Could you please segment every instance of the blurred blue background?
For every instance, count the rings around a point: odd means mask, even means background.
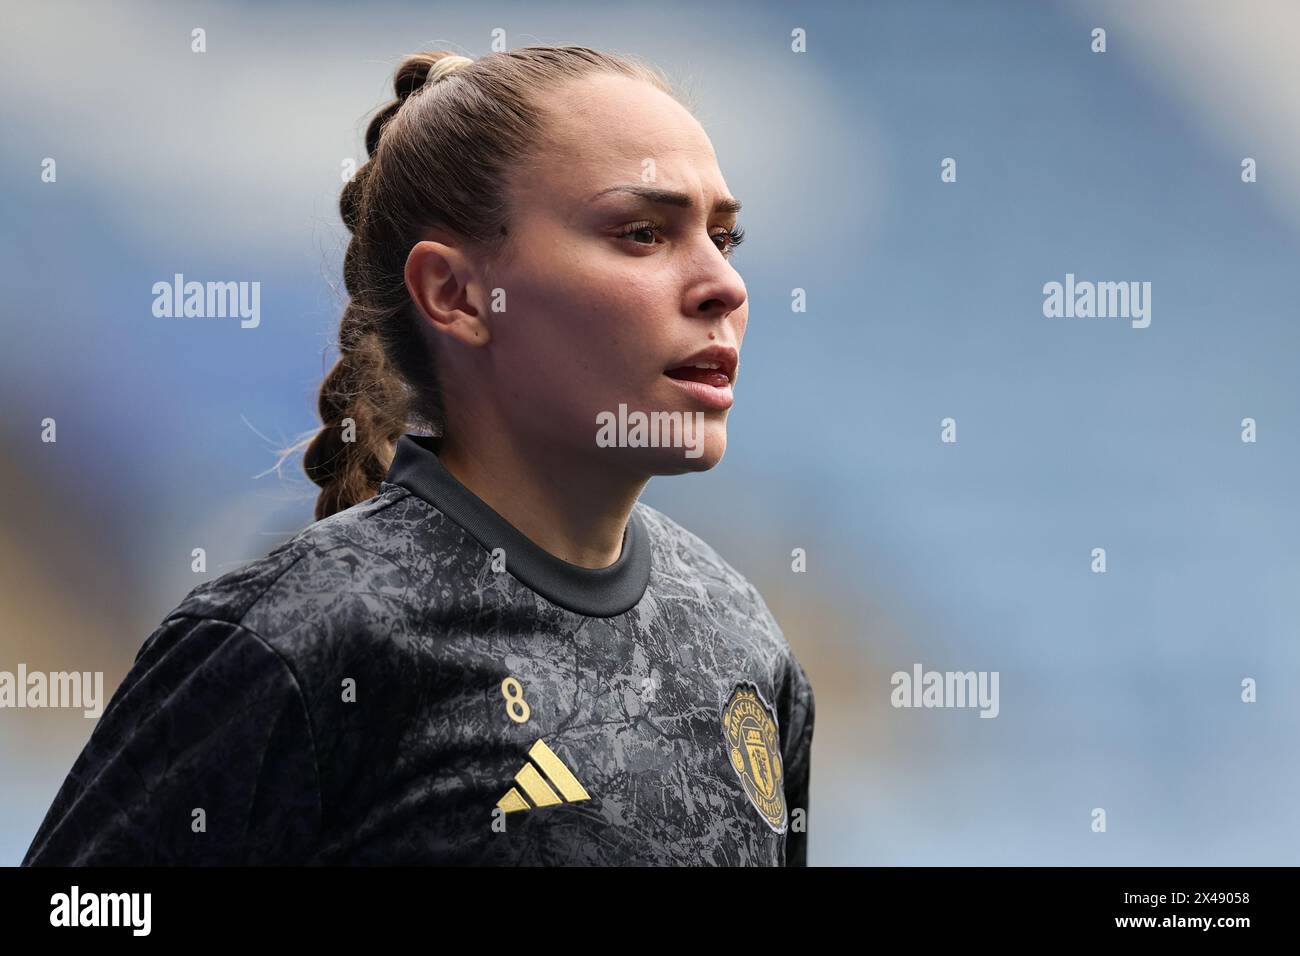
[[[809,854],[810,864],[1296,864],[1297,856],[1300,519],[1296,264],[1300,257],[1300,10],[1292,2],[1147,3],[599,4],[5,4],[0,56],[3,455],[0,471],[0,670],[103,670],[107,697],[156,623],[196,585],[260,556],[310,521],[315,491],[295,457],[275,472],[276,449],[315,428],[314,400],[343,305],[340,268],[346,233],[336,213],[344,159],[364,159],[362,135],[403,53],[444,47],[483,56],[497,27],[509,46],[577,43],[651,59],[694,97],[749,235],[734,261],[749,286],[750,320],[726,459],[709,474],[654,479],[643,498],[698,533],[760,587],[817,691]],[[0,710],[0,863],[17,864],[94,724],[74,710]],[[154,318],[151,285],[178,272],[196,280],[260,280],[262,324]],[[890,707],[891,673],[924,668],[1000,672],[1000,715]],[[1152,282],[1152,321],[1044,318],[1042,286],[1070,272],[1081,279]],[[190,571],[191,548],[207,548],[207,574]],[[957,444],[940,443],[940,420],[957,420]],[[808,550],[808,572],[791,573],[791,549]],[[44,417],[58,420],[58,443],[40,442]],[[207,53],[190,53],[192,28],[207,30]],[[1107,549],[1107,574],[1090,572],[1094,547]],[[1107,53],[1090,51],[1092,28],[1107,29]],[[1241,182],[1242,158],[1257,160],[1258,183]],[[1258,442],[1240,441],[1242,418],[1258,421]],[[1240,702],[1245,677],[1258,681],[1258,703]],[[793,288],[807,289],[808,312],[790,311]],[[939,181],[944,157],[957,159],[957,182]],[[1092,808],[1106,808],[1107,833],[1091,832]],[[791,52],[793,29],[807,30],[807,53]],[[57,183],[41,182],[44,158],[57,160]]]

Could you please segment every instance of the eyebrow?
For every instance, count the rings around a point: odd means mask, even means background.
[[[599,192],[590,198],[594,200],[612,192],[623,192],[635,195],[654,203],[690,209],[696,205],[688,194],[659,188],[630,184],[613,186]],[[739,213],[742,203],[737,199],[728,197],[717,200],[713,208],[713,213]]]

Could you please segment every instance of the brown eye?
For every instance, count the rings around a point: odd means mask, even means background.
[[[632,224],[619,235],[620,238],[625,238],[640,234],[647,233],[651,234],[651,239],[650,243],[637,242],[637,244],[644,245],[653,245],[653,235],[662,229],[662,225],[655,222],[645,221]]]

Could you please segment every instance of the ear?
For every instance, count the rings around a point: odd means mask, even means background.
[[[485,322],[487,296],[478,265],[461,247],[434,240],[423,240],[416,243],[409,252],[404,271],[405,282],[413,303],[430,328],[451,336],[466,345],[481,346],[490,341],[490,330]]]

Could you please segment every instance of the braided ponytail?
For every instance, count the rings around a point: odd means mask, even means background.
[[[365,295],[363,256],[357,234],[364,207],[364,192],[383,131],[409,97],[424,86],[431,69],[443,58],[438,54],[416,54],[405,58],[394,76],[395,99],[376,114],[368,126],[365,138],[368,159],[344,186],[340,198],[340,216],[352,235],[344,260],[344,283],[352,301],[345,310],[339,328],[340,357],[323,381],[318,398],[318,410],[323,426],[304,451],[304,469],[310,479],[322,488],[314,508],[317,521],[372,496],[386,474],[393,457],[395,444],[408,429],[408,390],[387,363],[380,334],[370,323],[371,315],[360,301]]]
[[[547,87],[594,73],[613,73],[643,80],[672,95],[670,85],[657,70],[634,60],[579,47],[533,47],[492,54],[476,60],[446,51],[421,52],[404,57],[393,76],[394,99],[375,114],[365,132],[368,159],[341,190],[340,215],[351,235],[342,267],[349,300],[339,327],[339,357],[322,382],[317,404],[322,426],[306,443],[303,466],[309,478],[321,488],[314,508],[317,521],[375,495],[391,464],[396,443],[409,430],[443,433],[445,419],[436,366],[405,285],[405,263],[410,250],[425,230],[435,226],[460,237],[472,251],[491,257],[502,251],[507,237],[506,185],[510,170],[526,159],[543,137],[545,122],[538,96]]]

